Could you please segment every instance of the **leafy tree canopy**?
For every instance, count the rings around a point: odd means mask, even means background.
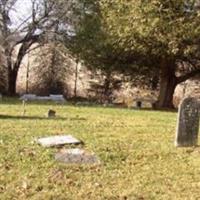
[[[152,56],[157,58],[168,57],[180,60],[187,60],[194,59],[197,55],[199,51],[200,27],[200,12],[197,1],[191,0],[186,1],[184,0],[153,0],[149,1],[141,0],[127,0],[123,1],[117,0],[101,0],[101,6],[107,30],[111,37],[115,42],[116,49],[117,48],[123,47],[125,51],[134,54],[138,51],[139,55],[152,58]]]

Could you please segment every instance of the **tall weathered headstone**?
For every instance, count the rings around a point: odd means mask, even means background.
[[[193,146],[197,145],[198,141],[199,122],[200,112],[200,105],[196,98],[189,97],[184,99],[183,100],[179,107],[178,119],[177,126],[175,144],[175,146],[180,147],[186,147]]]

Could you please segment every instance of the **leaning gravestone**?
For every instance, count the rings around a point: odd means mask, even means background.
[[[194,98],[190,97],[183,99],[179,107],[178,120],[176,134],[175,146],[180,147],[186,147],[193,146],[197,145],[198,141],[199,121],[200,114],[200,110],[199,106],[200,106],[199,102]]]

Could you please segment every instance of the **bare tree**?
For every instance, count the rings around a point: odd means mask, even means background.
[[[35,43],[41,44],[41,42],[45,42],[45,36],[49,33],[53,32],[55,26],[58,26],[58,20],[65,14],[55,12],[57,4],[51,0],[30,0],[30,10],[29,14],[22,19],[18,19],[18,23],[14,22],[11,16],[20,12],[16,7],[20,2],[23,3],[21,0],[0,0],[0,44],[3,50],[4,58],[6,62],[7,71],[8,77],[8,95],[16,95],[16,84],[18,72],[23,59],[26,54],[31,50],[31,46]],[[15,50],[18,45],[18,51]]]

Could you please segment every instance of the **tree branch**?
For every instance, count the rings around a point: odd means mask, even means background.
[[[41,37],[41,34],[37,34],[39,35],[30,35],[26,37],[25,37],[21,40],[16,43],[15,46],[22,43],[29,42],[34,42],[32,43],[37,42],[38,42],[40,37]]]

